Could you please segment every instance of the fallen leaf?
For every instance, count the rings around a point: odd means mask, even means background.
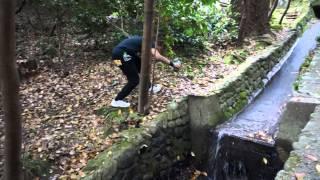
[[[266,166],[268,164],[268,160],[264,157],[263,160],[263,162]]]
[[[320,175],[320,164],[317,164],[315,168],[316,168],[317,171]]]
[[[296,180],[304,180],[305,174],[306,173],[295,173]]]
[[[312,161],[318,161],[318,158],[315,156],[308,154],[304,156],[306,157],[306,158]]]

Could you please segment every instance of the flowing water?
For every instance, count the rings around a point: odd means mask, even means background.
[[[279,158],[275,146],[274,138],[282,109],[285,105],[292,94],[293,83],[297,77],[299,70],[310,50],[314,49],[316,45],[316,37],[320,35],[320,23],[316,22],[305,32],[295,45],[296,45],[284,60],[282,67],[273,78],[261,94],[246,108],[232,120],[221,125],[212,132],[214,141],[208,169],[211,179],[218,180],[240,180],[255,179],[264,180],[273,179],[277,172],[282,168],[283,163]]]

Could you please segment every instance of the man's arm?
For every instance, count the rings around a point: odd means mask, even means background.
[[[173,64],[173,62],[166,57],[161,55],[159,51],[157,49],[153,48],[151,49],[153,58],[155,58],[157,60],[169,65],[173,66],[173,67],[178,69],[182,66],[178,65]]]

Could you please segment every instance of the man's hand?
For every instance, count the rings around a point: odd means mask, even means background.
[[[151,49],[152,56],[152,60],[157,60],[162,62],[166,64],[168,64],[174,68],[174,71],[179,71],[179,70],[181,67],[181,61],[177,58],[176,58],[172,61],[170,60],[166,57],[162,56],[159,52],[159,51],[154,48]]]
[[[174,68],[174,71],[179,71],[179,69],[180,69],[182,65],[181,66],[181,61],[177,58],[175,58],[172,63]]]
[[[179,71],[181,67],[181,64],[175,64],[174,62],[174,71]]]

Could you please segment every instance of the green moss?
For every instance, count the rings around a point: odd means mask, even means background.
[[[233,55],[228,55],[224,58],[224,62],[227,64],[235,64],[235,57],[234,59]]]
[[[241,91],[239,95],[241,99],[247,99],[248,95],[248,93],[244,91],[242,93]]]
[[[168,112],[166,111],[164,112],[163,112],[158,115],[157,114],[156,121],[163,121],[168,119]]]
[[[224,114],[228,120],[230,118],[234,115],[229,111],[225,112],[224,113]]]
[[[89,160],[87,165],[84,169],[85,172],[89,172],[97,170],[101,168],[105,168],[103,169],[109,168],[114,165],[115,161],[116,158],[120,155],[126,150],[132,147],[132,145],[130,142],[126,141],[122,141],[119,143],[117,143],[113,145],[109,148],[103,152],[101,153],[93,159]]]
[[[300,87],[301,81],[301,79],[302,75],[309,71],[309,68],[312,61],[314,57],[314,52],[316,51],[310,51],[308,56],[306,57],[305,61],[301,67],[300,67],[298,76],[296,80],[293,84],[293,86],[294,90],[298,91]]]
[[[238,112],[244,108],[247,104],[248,100],[247,102],[247,99],[242,99],[244,100],[238,100],[236,104],[235,103],[234,114]]]
[[[128,108],[118,108],[108,107],[104,107],[96,111],[97,114],[103,116],[105,120],[104,135],[105,137],[109,135],[114,132],[113,125],[118,125],[125,124],[128,122],[133,122],[138,123],[142,120],[143,116],[141,116],[136,112],[135,112]]]
[[[142,133],[146,131],[144,128],[131,128],[133,129],[129,129],[125,131],[121,132],[121,136],[128,142],[135,142],[140,140]]]
[[[300,157],[296,154],[295,153],[291,153],[290,157],[287,161],[285,165],[285,169],[288,171],[289,171],[293,172],[296,167],[301,161]]]
[[[278,31],[282,30],[283,29],[282,25],[278,24],[274,24],[276,23],[270,25],[271,29]]]
[[[115,159],[124,153],[126,150],[134,148],[143,138],[142,137],[142,133],[146,130],[142,128],[134,128],[122,132],[120,137],[124,138],[119,142],[114,144],[103,152],[101,153],[93,159],[89,161],[87,165],[83,170],[88,172],[98,170],[98,169],[103,167],[105,169],[111,167],[115,162],[116,164]]]
[[[33,159],[30,155],[26,154],[24,156],[23,154],[22,160],[23,168],[26,173],[28,176],[35,177],[45,177],[49,175],[49,170],[51,165],[48,161],[37,159]]]

